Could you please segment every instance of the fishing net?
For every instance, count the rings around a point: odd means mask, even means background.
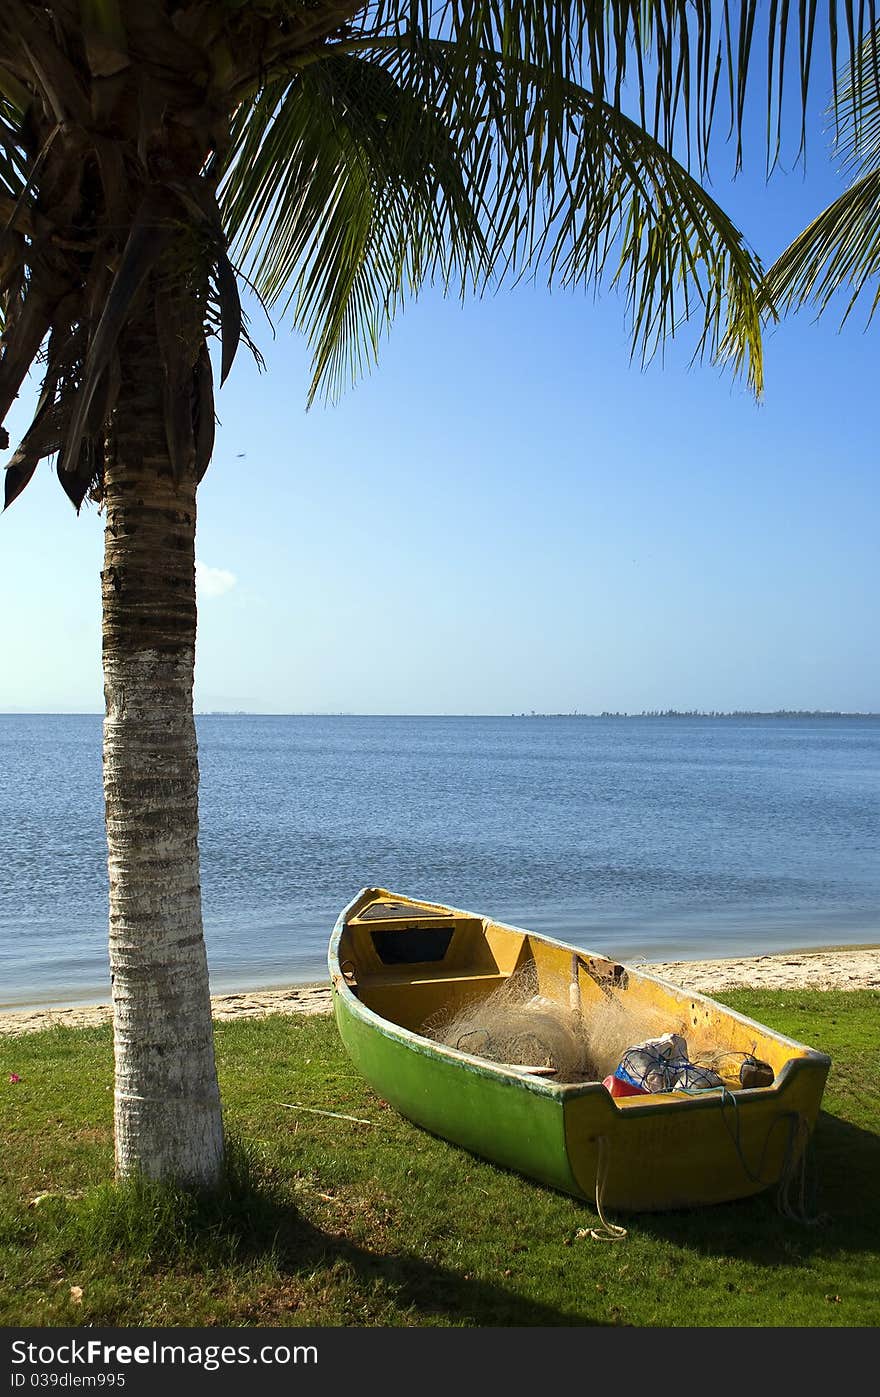
[[[614,1072],[624,1056],[633,1045],[661,1035],[677,1025],[670,1025],[669,1014],[643,1004],[632,1006],[618,997],[604,996],[602,1000],[585,1008],[582,1026],[591,1059],[596,1069],[596,1080],[602,1080]]]
[[[684,1014],[675,1022],[669,1010],[642,1005],[632,1006],[620,997],[605,996],[601,1001],[584,1010],[583,1029],[590,1055],[602,1079],[614,1073],[629,1057],[630,1080],[639,1081],[637,1066],[641,1066],[645,1079],[639,1082],[646,1090],[702,1090],[719,1085],[722,1081],[745,1086],[766,1086],[774,1081],[773,1068],[755,1057],[755,1043],[749,1052],[720,1041],[716,1029],[689,1025]],[[671,1037],[675,1039],[663,1070],[662,1081],[649,1077],[652,1064],[638,1063],[631,1058],[648,1041]]]
[[[557,980],[543,973],[540,989],[535,964],[531,962],[514,973],[501,986],[483,999],[436,1013],[421,1028],[425,1036],[466,1053],[500,1063],[540,1069],[560,1082],[599,1081],[614,1071],[624,1052],[635,1042],[668,1029],[668,1016],[641,1006],[634,1010],[609,995],[584,1007],[582,1014],[569,1007],[569,980],[561,973]]]
[[[723,1086],[722,1077],[709,1067],[690,1060],[686,1038],[678,1034],[668,1033],[629,1048],[622,1057],[614,1073],[617,1079],[644,1092],[653,1093],[667,1091],[697,1091]]]
[[[744,1061],[758,1065],[751,1053],[735,1052],[703,1035],[695,1035],[688,1047],[685,1022],[671,1023],[669,1011],[642,1004],[630,1005],[622,996],[608,993],[583,1005],[582,1012],[570,1003],[570,981],[562,974],[555,980],[543,972],[540,988],[535,963],[529,963],[509,977],[500,987],[479,1000],[441,1010],[422,1025],[424,1036],[465,1053],[498,1063],[530,1069],[561,1082],[601,1081],[622,1069],[623,1078],[643,1091],[702,1090],[736,1078]],[[670,1050],[655,1061],[656,1054],[645,1056],[645,1046],[670,1038]]]
[[[544,984],[544,992],[539,993],[536,966],[529,964],[513,974],[497,989],[481,1000],[437,1013],[422,1026],[425,1036],[466,1053],[500,1063],[540,1069],[563,1081],[595,1080],[595,1067],[590,1059],[581,1020],[569,1010],[567,981],[559,980],[560,1002],[549,992],[557,987]]]

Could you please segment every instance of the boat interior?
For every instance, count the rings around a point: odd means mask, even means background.
[[[770,1064],[777,1074],[789,1059],[800,1054],[797,1046],[736,1015],[710,1000],[678,989],[614,961],[479,916],[428,903],[415,902],[376,888],[365,891],[348,912],[338,940],[338,973],[359,1000],[380,1017],[418,1034],[438,1015],[450,1014],[491,995],[515,974],[526,969],[540,999],[577,1012],[585,1020],[612,1001],[622,1011],[662,1031],[682,1034],[693,1046],[721,1042],[733,1054],[754,1054]]]

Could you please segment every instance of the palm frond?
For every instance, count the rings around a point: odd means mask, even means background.
[[[747,109],[755,103],[754,83],[763,74],[769,164],[779,158],[785,111],[799,118],[801,148],[806,140],[807,101],[816,77],[816,54],[830,58],[830,68],[820,65],[819,78],[824,90],[836,85],[834,76],[845,55],[851,63],[878,24],[876,0],[757,0],[524,0],[374,0],[350,21],[355,33],[395,35],[429,34],[454,41],[463,74],[481,51],[494,50],[507,58],[533,64],[549,75],[557,74],[555,98],[548,87],[550,102],[561,103],[561,79],[580,81],[598,98],[620,108],[624,100],[642,125],[666,145],[695,151],[700,168],[704,168],[712,132],[721,112],[735,140],[739,163]],[[880,91],[880,71],[872,77],[875,91]]]
[[[334,395],[376,355],[379,342],[400,300],[433,279],[459,292],[543,267],[551,284],[588,286],[604,279],[625,289],[635,350],[646,360],[697,306],[703,311],[697,351],[734,362],[760,392],[759,265],[733,224],[684,167],[644,127],[582,87],[561,80],[549,95],[541,72],[526,62],[482,49],[463,73],[457,44],[412,37],[371,42],[356,54],[329,54],[285,83],[276,83],[240,114],[221,200],[230,241],[267,302],[282,300],[314,346],[313,388]]]
[[[820,315],[843,293],[847,294],[840,323],[845,322],[864,293],[875,283],[867,318],[869,323],[880,301],[880,85],[880,26],[874,26],[855,56],[838,74],[835,147],[855,177],[850,187],[817,216],[772,265],[767,275],[767,293],[779,308],[792,309],[811,304]]]
[[[868,35],[854,59],[845,66],[838,78],[838,91],[835,146],[845,163],[855,173],[863,173],[880,167],[880,25]]]
[[[842,317],[846,320],[864,291],[878,278],[867,319],[872,317],[880,300],[880,170],[873,170],[862,176],[812,222],[772,265],[766,276],[768,296],[779,309],[790,309],[814,303],[821,314],[840,291],[849,287],[850,295]]]
[[[308,68],[293,81],[265,89],[249,110],[241,114],[223,196],[224,219],[234,254],[242,258],[261,296],[271,305],[280,299],[315,346],[313,393],[325,378],[335,392],[347,377],[356,377],[377,352],[381,334],[401,300],[438,272],[445,283],[475,284],[486,269],[485,238],[479,212],[482,198],[461,137],[424,98],[425,92],[404,86],[377,61],[342,56]]]
[[[22,148],[21,116],[11,103],[0,97],[0,192],[16,201],[21,195],[27,182],[27,158]]]
[[[0,341],[5,331],[10,317],[20,304],[25,282],[25,233],[34,231],[28,219],[32,211],[26,202],[28,183],[28,161],[22,145],[21,114],[10,101],[0,96]]]
[[[222,380],[241,337],[249,343],[227,255],[227,235],[264,298],[283,303],[314,346],[314,391],[333,393],[372,362],[396,308],[432,280],[460,292],[543,271],[552,285],[616,285],[628,304],[634,352],[646,359],[693,312],[699,352],[730,361],[761,386],[759,264],[731,222],[688,170],[705,171],[712,132],[727,121],[740,159],[745,115],[766,92],[768,161],[775,161],[792,104],[803,125],[820,55],[834,67],[848,53],[855,86],[834,85],[838,120],[859,126],[862,159],[880,144],[876,0],[537,0],[198,0],[126,2],[122,0],[4,0],[0,11],[0,420],[35,355],[47,363],[45,411],[26,440],[11,483],[16,491],[63,426],[62,478],[76,490],[95,489],[115,377],[116,343],[141,295],[127,295],[134,283],[195,296],[201,328],[162,339],[171,458],[200,474],[210,450],[212,382],[204,335],[222,334]],[[145,194],[160,186],[174,240],[157,266],[146,246],[118,277]],[[219,175],[225,174],[222,223],[213,201]]]

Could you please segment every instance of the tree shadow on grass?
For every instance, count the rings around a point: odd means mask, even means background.
[[[226,1226],[234,1228],[237,1258],[258,1260],[271,1253],[278,1273],[281,1305],[285,1285],[295,1292],[301,1280],[318,1270],[349,1273],[363,1296],[377,1296],[401,1313],[401,1323],[476,1326],[604,1326],[607,1321],[573,1314],[509,1288],[400,1249],[382,1250],[381,1232],[372,1246],[362,1245],[344,1231],[345,1215],[340,1216],[336,1230],[325,1230],[307,1218],[288,1195],[275,1186],[277,1179],[262,1177],[238,1142],[233,1147],[229,1206],[226,1211]],[[282,1309],[272,1319],[267,1315],[261,1322],[277,1323]]]
[[[485,1326],[600,1326],[606,1321],[564,1310],[504,1286],[400,1249],[383,1249],[381,1224],[371,1245],[361,1245],[356,1238],[364,1220],[357,1212],[348,1231],[345,1211],[334,1214],[335,1230],[324,1230],[304,1215],[280,1173],[264,1171],[237,1140],[229,1141],[227,1180],[219,1193],[195,1194],[136,1179],[121,1185],[106,1184],[71,1203],[60,1198],[41,1209],[38,1223],[56,1230],[56,1242],[78,1266],[102,1268],[121,1253],[134,1268],[184,1269],[196,1274],[241,1276],[241,1312],[249,1321],[269,1325],[296,1323],[299,1308],[313,1308],[319,1294],[326,1293],[328,1323]]]
[[[364,1294],[383,1292],[402,1313],[412,1311],[402,1322],[418,1325],[451,1324],[469,1327],[505,1326],[528,1327],[601,1327],[606,1323],[602,1319],[578,1316],[500,1286],[407,1253],[385,1253],[364,1248],[348,1238],[322,1231],[291,1207],[279,1209],[276,1215],[277,1230],[273,1240],[282,1291],[285,1280],[295,1284],[298,1278],[320,1267],[329,1269],[341,1267],[351,1272]],[[260,1322],[278,1323],[277,1317]]]
[[[797,1186],[790,1188],[786,1198],[795,1211],[803,1211],[806,1221],[783,1215],[778,1206],[778,1190],[773,1186],[761,1195],[707,1208],[638,1215],[638,1232],[690,1247],[706,1255],[724,1255],[766,1266],[808,1264],[812,1258],[837,1253],[880,1252],[880,1219],[873,1207],[880,1170],[880,1136],[822,1111],[807,1152],[802,1201]]]

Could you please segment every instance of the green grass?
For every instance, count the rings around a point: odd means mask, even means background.
[[[727,993],[725,1002],[801,1041],[830,1052],[833,1064],[808,1164],[808,1202],[824,1216],[820,1226],[799,1226],[776,1213],[772,1194],[704,1210],[624,1217],[629,1236],[615,1245],[578,1235],[596,1221],[592,1208],[487,1164],[417,1129],[381,1103],[357,1075],[342,1050],[331,1018],[275,1018],[218,1024],[217,1045],[227,1125],[233,1144],[228,1188],[219,1200],[200,1200],[149,1187],[118,1189],[112,1185],[112,1050],[109,1029],[55,1029],[0,1044],[0,1325],[235,1326],[397,1325],[876,1326],[880,1321],[880,1216],[876,1205],[880,1160],[880,994],[776,992]],[[283,1109],[283,1101],[365,1117],[373,1126]]]

